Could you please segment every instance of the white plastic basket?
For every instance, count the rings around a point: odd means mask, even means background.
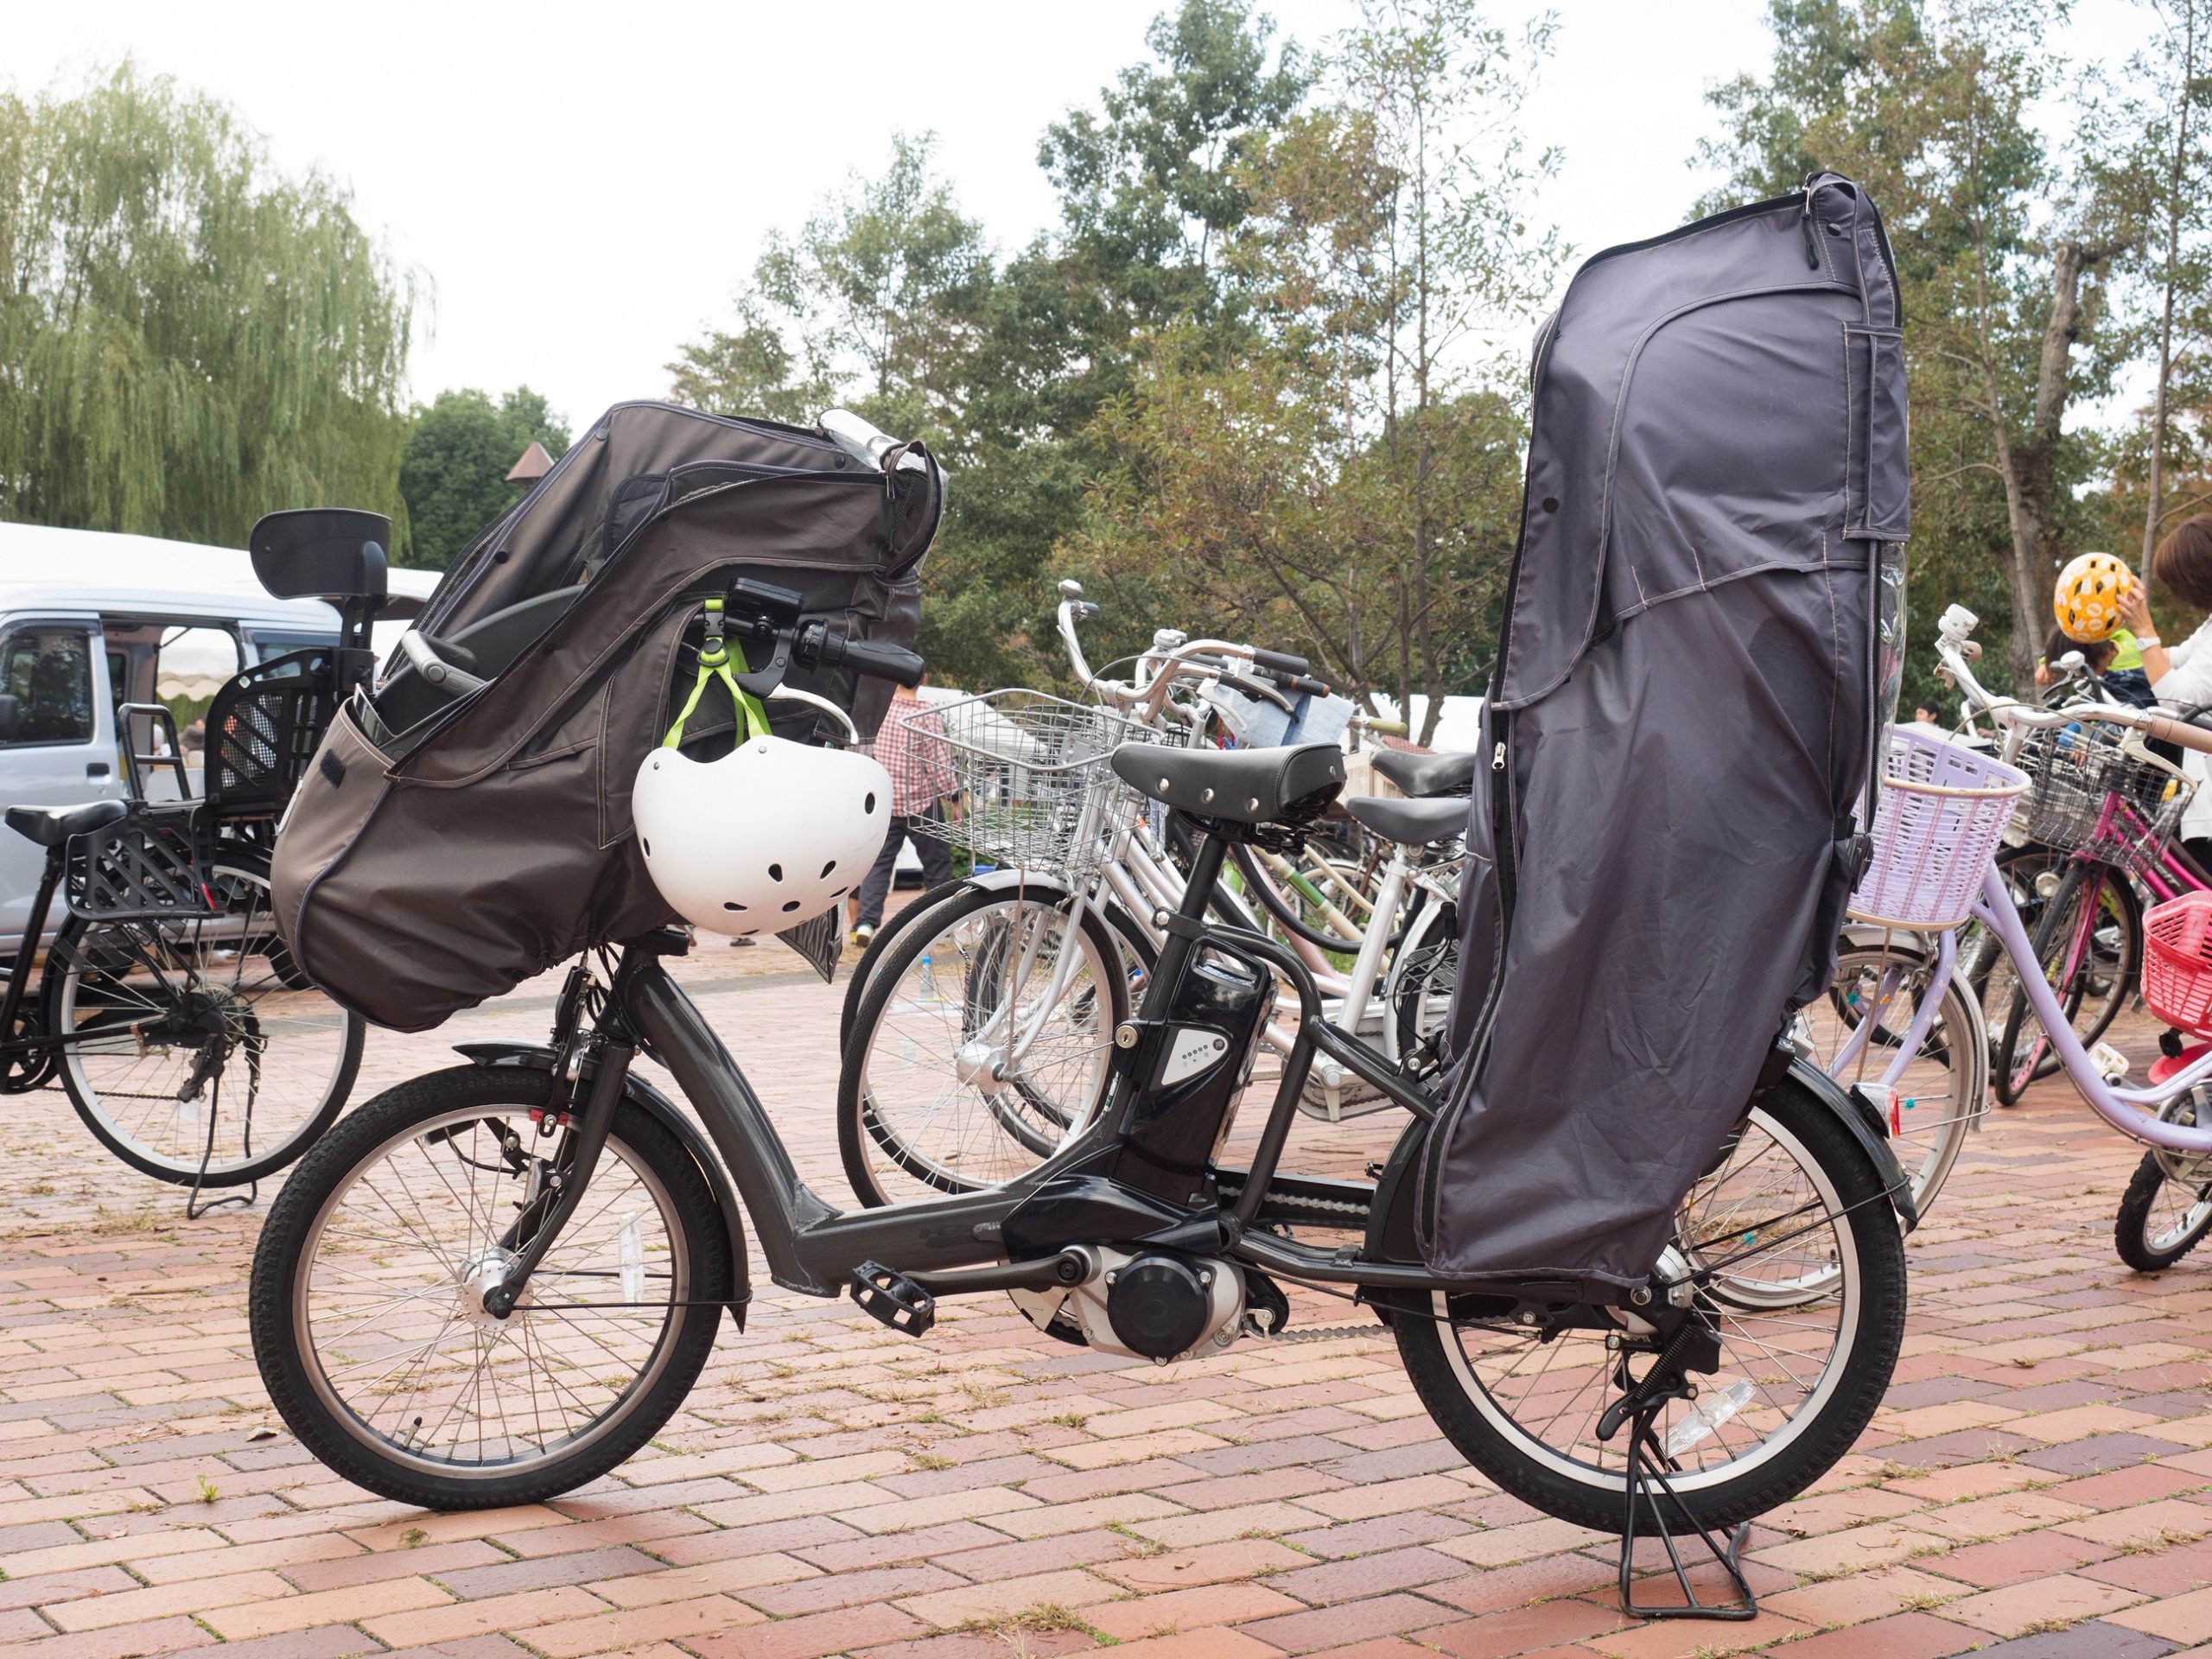
[[[2030,779],[2016,767],[1916,725],[1892,728],[1872,830],[1872,861],[1850,901],[1849,914],[1859,922],[1918,929],[1945,929],[1967,921],[1990,860]]]

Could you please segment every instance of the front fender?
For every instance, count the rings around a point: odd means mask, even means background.
[[[626,1080],[625,1097],[666,1128],[689,1153],[709,1185],[723,1219],[730,1247],[732,1268],[730,1312],[741,1334],[751,1295],[743,1213],[731,1180],[705,1134],[663,1093],[633,1070]],[[456,1045],[455,1051],[474,1065],[487,1066],[509,1065],[552,1071],[556,1062],[556,1051],[550,1046],[511,1042],[484,1042]]]

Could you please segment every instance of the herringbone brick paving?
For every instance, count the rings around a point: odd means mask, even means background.
[[[259,1211],[182,1222],[179,1197],[105,1158],[54,1090],[4,1102],[13,1143],[0,1201],[0,1646],[65,1659],[224,1645],[230,1655],[323,1659],[390,1650],[469,1659],[611,1654],[709,1659],[1001,1659],[1116,1645],[1131,1659],[1570,1656],[1638,1659],[1784,1647],[1796,1659],[1928,1659],[1976,1649],[2011,1659],[2145,1659],[2212,1644],[2212,1258],[2143,1280],[2113,1255],[2111,1214],[2136,1154],[2055,1082],[1975,1137],[1932,1220],[1912,1241],[1913,1322],[1889,1402],[1856,1452],[1815,1491],[1754,1529],[1751,1556],[1764,1611],[1753,1624],[1632,1624],[1613,1607],[1606,1543],[1497,1494],[1435,1435],[1379,1334],[1158,1369],[1066,1350],[1035,1337],[1000,1297],[946,1304],[932,1339],[916,1344],[836,1305],[762,1291],[745,1335],[728,1329],[693,1398],[648,1450],[598,1484],[553,1505],[443,1517],[375,1500],[308,1460],[270,1413],[252,1367],[241,1302]],[[789,977],[729,978],[730,957],[706,951],[680,968],[761,1090],[810,1182],[840,1194],[830,1116],[836,995]],[[537,986],[425,1038],[374,1035],[359,1097],[443,1060],[448,1042],[539,1033],[548,999]],[[1294,1166],[1346,1174],[1385,1148],[1395,1122],[1382,1116],[1294,1138]],[[1295,1319],[1336,1325],[1347,1309],[1300,1296]]]

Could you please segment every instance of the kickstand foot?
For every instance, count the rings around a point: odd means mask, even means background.
[[[1723,1545],[1712,1530],[1695,1520],[1666,1478],[1666,1451],[1653,1432],[1653,1423],[1666,1401],[1664,1396],[1648,1399],[1630,1418],[1625,1490],[1625,1514],[1619,1553],[1618,1592],[1623,1612],[1637,1618],[1696,1618],[1723,1621],[1749,1621],[1758,1615],[1757,1599],[1742,1567],[1739,1556],[1751,1529],[1748,1521],[1737,1527]],[[1647,1519],[1665,1549],[1681,1602],[1655,1605],[1635,1599],[1632,1566],[1640,1517]],[[1735,1600],[1706,1603],[1696,1594],[1675,1537],[1695,1535],[1713,1559],[1719,1562],[1735,1587]]]

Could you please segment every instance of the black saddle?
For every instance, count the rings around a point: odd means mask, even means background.
[[[6,825],[39,846],[50,848],[61,845],[71,838],[103,827],[128,815],[129,804],[120,800],[105,799],[73,806],[14,806],[7,808],[4,815]]]
[[[1383,798],[1353,798],[1344,804],[1353,819],[1387,841],[1403,846],[1424,846],[1451,840],[1465,833],[1470,808],[1465,797],[1447,797],[1433,799],[1400,799]]]
[[[1381,749],[1372,753],[1372,769],[1410,798],[1425,798],[1469,791],[1479,757],[1476,752],[1448,752],[1419,755],[1407,751]]]
[[[1227,750],[1174,748],[1128,743],[1116,748],[1110,762],[1116,775],[1149,798],[1195,817],[1252,826],[1286,823],[1300,826],[1318,817],[1338,795],[1344,780],[1344,753],[1335,744],[1322,743],[1294,747]]]

